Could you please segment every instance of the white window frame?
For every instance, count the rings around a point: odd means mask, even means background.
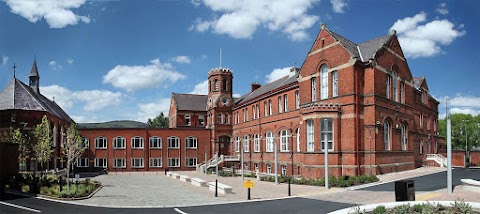
[[[322,118],[321,121],[320,133],[321,137],[320,142],[321,140],[320,150],[323,151],[324,151],[325,145],[325,143],[329,151],[333,151],[334,149],[334,122],[332,118]],[[331,148],[329,148],[330,146],[331,144]]]
[[[95,158],[94,161],[94,167],[99,168],[107,168],[108,164],[107,159],[105,158]]]
[[[186,158],[185,166],[188,167],[196,167],[196,166],[198,162],[197,163],[197,158],[195,157],[189,157],[191,158]]]
[[[249,143],[250,139],[249,135],[244,135],[243,142],[243,146],[244,152],[249,152]]]
[[[260,152],[260,141],[261,143],[260,135],[258,134],[254,134],[254,152]]]
[[[298,109],[300,108],[300,95],[298,89],[295,93],[295,108]]]
[[[423,114],[420,114],[419,117],[419,124],[420,128],[423,128]]]
[[[259,104],[256,104],[256,110],[257,118],[260,118],[260,111]]]
[[[257,119],[256,118],[256,107],[257,106],[253,105],[252,106],[253,120]]]
[[[300,152],[301,150],[301,141],[300,136],[301,138],[300,129],[301,128],[297,128],[296,140],[297,146],[297,152]]]
[[[198,146],[198,139],[195,137],[192,136],[185,138],[185,145],[187,149],[196,149]]]
[[[144,138],[139,136],[136,136],[131,138],[131,148],[134,149],[143,149],[144,147]]]
[[[152,136],[151,138],[150,136],[149,143],[149,147],[152,149],[161,149],[162,147],[162,138],[157,136]]]
[[[281,175],[282,177],[286,177],[287,175],[287,166],[283,164],[281,166]]]
[[[407,149],[407,130],[405,124],[402,124],[401,131],[401,141],[402,151],[406,151]]]
[[[389,122],[387,121],[385,121],[384,124],[384,142],[385,150],[390,151],[391,149],[391,126]]]
[[[235,137],[235,152],[240,152],[240,139],[237,135],[237,137]]]
[[[391,98],[390,94],[391,80],[390,81],[391,77],[389,74],[386,74],[386,98],[389,99]]]
[[[249,117],[248,108],[245,108],[246,121],[249,121]]]
[[[227,112],[227,114],[225,114],[224,120],[225,124],[230,124],[230,116]]]
[[[125,149],[126,147],[126,140],[125,138],[121,136],[116,136],[118,137],[113,138],[112,143],[113,149]]]
[[[268,110],[267,101],[264,101],[264,116],[268,116]]]
[[[332,97],[337,97],[338,95],[338,71],[333,71],[332,74]]]
[[[267,164],[266,165],[266,174],[268,175],[272,174],[272,168],[270,163],[269,163]]]
[[[400,102],[404,104],[405,104],[405,83],[402,81],[400,84]]]
[[[168,167],[174,167],[176,168],[181,166],[180,159],[181,158],[168,158]]]
[[[321,73],[320,71],[321,79],[321,99],[325,99],[329,98],[328,91],[329,85],[328,80],[328,69],[327,65],[323,65],[321,68]]]
[[[313,152],[315,147],[314,146],[315,142],[314,131],[315,124],[314,126],[314,120],[310,119],[306,121],[306,123],[307,129],[306,127],[307,135],[307,152]]]
[[[80,168],[88,168],[89,166],[89,158],[78,158],[76,162],[76,166]]]
[[[124,158],[114,158],[113,161],[113,168],[126,168],[126,159]]]
[[[283,97],[284,105],[283,104],[284,110],[284,112],[288,112],[288,96],[286,93]]]
[[[286,130],[281,130],[280,133],[280,151],[283,152],[289,152],[288,133],[288,131]]]
[[[107,149],[108,147],[108,139],[102,136],[98,136],[100,137],[95,138],[95,149]],[[100,143],[104,144],[102,145],[100,145]],[[101,140],[102,142],[100,142]]]
[[[134,168],[144,168],[144,159],[142,158],[131,158],[131,167]]]
[[[149,164],[151,168],[161,168],[162,166],[162,158],[150,158]]]
[[[191,126],[191,118],[190,114],[186,114],[185,117],[185,125],[187,126]]]
[[[397,102],[399,101],[397,92],[398,86],[398,75],[396,71],[394,70],[393,69],[392,76],[392,88],[393,100]]]
[[[274,144],[274,138],[272,132],[267,132],[265,133],[266,139],[266,152],[272,152],[274,151],[274,147],[273,142]]]
[[[179,138],[175,136],[171,136],[167,138],[168,148],[171,149],[179,149],[180,147],[180,138]]]
[[[317,100],[317,95],[316,90],[317,92],[316,85],[316,77],[312,77],[311,80],[311,101],[313,102]]]
[[[272,115],[273,111],[272,113],[272,103],[271,98],[268,102],[269,106],[269,115]]]
[[[278,113],[282,113],[283,111],[283,109],[282,96],[278,96]]]
[[[218,117],[217,115],[218,119],[218,124],[223,124],[223,114],[222,113],[218,113]]]

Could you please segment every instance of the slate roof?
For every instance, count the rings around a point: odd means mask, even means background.
[[[176,101],[177,110],[196,111],[206,111],[207,109],[207,105],[208,97],[207,95],[187,94],[180,94],[172,93],[172,99]]]
[[[100,123],[79,123],[77,127],[79,128],[77,129],[104,129],[133,128],[146,128],[149,126],[145,123],[136,121],[126,120],[121,120],[117,121],[112,121]]]
[[[413,83],[416,89],[419,90],[420,90],[420,88],[422,84],[425,79],[424,77],[413,77]]]
[[[354,57],[359,57],[359,53],[357,47],[358,45],[351,41],[343,37],[328,29],[326,29],[330,34],[333,37],[338,41],[339,41],[341,45],[345,47],[352,55]]]
[[[32,68],[31,71],[29,75],[29,77],[36,76],[38,77],[39,76],[38,71],[36,60],[35,58],[33,65],[32,64]]]
[[[297,82],[298,82],[297,78],[298,78],[300,72],[296,72],[295,74],[285,76],[275,81],[261,87],[236,99],[235,102],[236,105],[247,102],[256,98],[271,91],[273,91],[284,86]]]
[[[14,77],[7,85],[4,89],[0,94],[0,110],[10,110],[14,109],[21,110],[44,111],[70,122],[74,122],[63,109],[54,102],[50,100],[44,96],[32,90],[32,88],[28,86],[19,80]]]

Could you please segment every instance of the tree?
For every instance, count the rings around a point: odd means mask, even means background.
[[[25,135],[21,132],[19,128],[15,128],[17,129],[11,129],[11,142],[14,144],[18,144],[18,152],[19,150],[18,160],[20,164],[24,165],[27,160],[30,156],[31,151],[31,147],[28,140],[27,140]]]
[[[168,128],[169,117],[164,116],[163,111],[160,115],[152,119],[149,118],[147,122],[148,126],[148,127],[155,128]]]
[[[44,168],[44,163],[47,163],[51,158],[53,150],[51,147],[52,134],[51,134],[49,122],[46,115],[44,115],[41,124],[36,125],[33,131],[34,136],[36,141],[34,147],[33,145],[33,150],[35,154],[36,161],[41,163],[42,171]]]
[[[451,114],[450,117],[451,121],[452,133],[452,148],[464,150],[467,143],[468,145],[468,150],[473,146],[479,146],[480,140],[480,115],[473,117],[469,114]],[[441,119],[443,120],[439,120],[439,135],[446,137],[446,123],[445,119]]]
[[[71,124],[67,130],[67,134],[66,141],[63,141],[61,145],[62,151],[65,156],[67,160],[67,186],[69,186],[69,182],[70,180],[69,178],[70,168],[75,162],[83,153],[85,149],[85,146],[81,138],[80,133],[77,128],[76,124]]]

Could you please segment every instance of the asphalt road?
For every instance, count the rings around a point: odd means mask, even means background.
[[[28,198],[8,195],[5,201],[0,202],[0,213],[35,213],[34,210],[42,211],[40,213],[113,213],[117,214],[130,213],[156,213],[160,214],[169,213],[175,214],[182,213],[188,213],[199,214],[206,213],[210,214],[219,213],[318,213],[326,213],[343,208],[354,206],[354,204],[349,204],[318,200],[303,198],[292,198],[276,200],[229,204],[188,207],[183,207],[178,209],[170,208],[148,208],[138,209],[103,208],[73,205],[54,202],[33,198]],[[441,172],[433,174],[414,178],[416,191],[431,191],[446,188],[446,172]],[[453,170],[453,185],[461,185],[460,179],[465,178],[470,178],[480,180],[480,169],[465,169],[459,168]],[[363,190],[374,191],[394,191],[394,182],[384,184],[361,189]],[[8,206],[2,203],[6,203],[34,209],[30,211],[25,209]]]

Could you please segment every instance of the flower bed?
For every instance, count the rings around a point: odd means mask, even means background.
[[[466,203],[462,200],[459,201],[456,201],[449,204],[444,202],[431,203],[427,202],[410,202],[400,203],[395,206],[387,206],[391,208],[388,208],[383,205],[376,206],[375,208],[367,210],[360,207],[354,208],[347,213],[354,213],[377,214],[395,214],[399,213],[406,214],[414,214],[433,213],[464,214],[480,214],[480,212],[478,209],[474,208],[468,203]],[[340,211],[339,213],[344,213]]]
[[[363,175],[359,176],[340,176],[336,177],[332,176],[329,177],[329,187],[346,187],[363,184],[370,183],[378,181],[377,177],[373,175],[367,176],[369,175]],[[281,183],[286,182],[290,179],[292,184],[308,185],[317,186],[325,186],[325,178],[315,179],[307,179],[302,177],[300,178],[282,177],[278,177],[278,181]],[[275,180],[274,176],[261,177],[261,181],[265,181],[274,182]]]

